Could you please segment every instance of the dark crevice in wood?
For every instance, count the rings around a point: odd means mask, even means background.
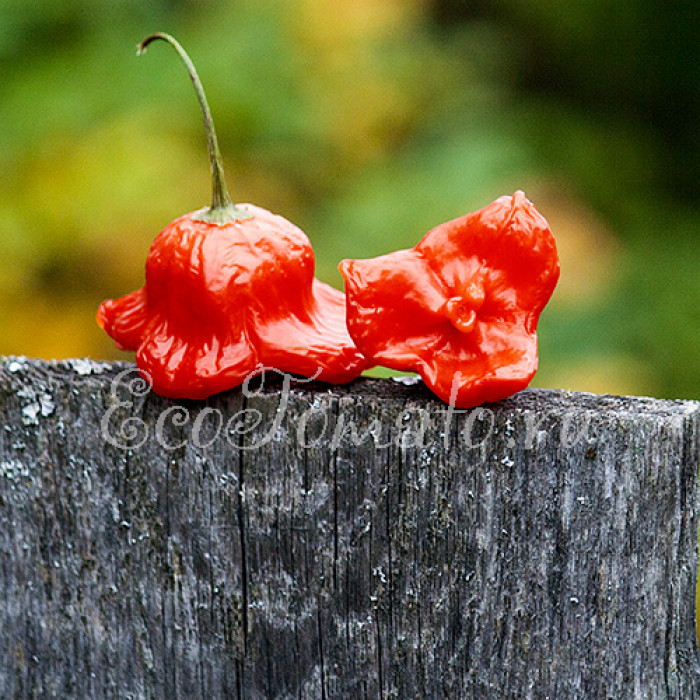
[[[321,608],[320,604],[317,613],[317,628],[318,644],[319,662],[320,676],[321,696],[322,700],[326,700],[327,695],[326,692],[325,663],[324,659],[323,638],[323,626],[321,620]]]
[[[248,453],[243,449],[245,444],[244,433],[242,429],[238,437],[238,453],[239,459],[237,516],[239,532],[241,565],[241,618],[243,649],[243,658],[240,665],[241,687],[245,688],[245,661],[248,655],[248,568],[246,538],[245,505],[245,477],[246,471],[245,458]],[[242,416],[246,417],[247,400],[244,395],[241,400],[242,406]]]
[[[333,523],[333,590],[336,595],[338,591],[339,542],[338,517],[338,476],[337,449],[333,449],[331,455],[332,480],[333,496],[333,509],[332,513]],[[336,399],[332,404],[333,414],[333,429],[337,425],[339,416],[339,405]]]

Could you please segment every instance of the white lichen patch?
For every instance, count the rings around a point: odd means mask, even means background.
[[[103,373],[105,370],[110,368],[110,365],[106,363],[99,363],[86,358],[75,358],[66,362],[78,375],[86,376]]]
[[[32,425],[38,425],[38,417],[41,411],[41,407],[39,403],[33,402],[22,408],[22,423],[27,426]]]
[[[421,377],[411,375],[407,375],[403,376],[391,377],[392,381],[405,386],[413,386],[418,385],[421,381]]]
[[[16,360],[12,360],[7,364],[6,368],[8,372],[12,373],[16,373],[26,368],[26,364],[22,361]]]
[[[53,414],[56,408],[51,395],[44,392],[39,398],[40,410],[42,416],[47,417]]]
[[[22,417],[21,420],[24,425],[38,425],[38,420],[40,416],[47,417],[53,414],[56,408],[51,395],[47,393],[43,393],[38,395],[32,390],[28,388],[23,388],[16,395],[23,399],[27,399],[30,401],[21,410]]]
[[[27,480],[30,476],[29,466],[19,460],[15,459],[0,461],[0,475],[11,481]]]

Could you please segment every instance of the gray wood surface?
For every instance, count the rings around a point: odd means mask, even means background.
[[[172,402],[139,389],[132,367],[77,360],[55,364],[10,357],[0,367],[0,698],[684,698],[699,697],[694,607],[700,409],[697,403],[531,390],[481,410],[451,413],[419,384],[405,385],[389,380],[361,380],[345,387],[300,383],[287,392],[280,377],[199,402]]]

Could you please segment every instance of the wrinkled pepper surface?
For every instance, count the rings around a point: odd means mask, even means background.
[[[138,48],[141,53],[152,40],[164,39],[178,51],[189,71],[202,110],[210,154],[213,187],[212,206],[183,216],[166,226],[152,244],[146,263],[145,287],[123,297],[101,303],[97,315],[98,322],[122,349],[136,351],[136,364],[158,394],[173,398],[202,398],[239,385],[262,367],[334,383],[345,383],[357,377],[368,364],[352,342],[346,327],[344,294],[314,278],[315,256],[305,233],[285,219],[253,205],[233,205],[226,188],[216,136],[203,89],[191,61],[178,42],[168,35],[160,33],[149,36]]]
[[[440,225],[428,232],[413,249],[397,251],[374,259],[341,261],[339,267],[346,283],[348,329],[353,340],[369,361],[394,369],[417,371],[434,394],[457,408],[467,408],[506,397],[526,387],[536,372],[538,361],[536,329],[541,312],[553,293],[560,271],[556,245],[548,224],[521,191],[500,198],[484,208]]]

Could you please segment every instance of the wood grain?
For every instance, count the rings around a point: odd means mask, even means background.
[[[10,698],[700,698],[694,609],[700,407],[697,403],[531,390],[480,410],[451,412],[419,385],[364,379],[343,387],[298,383],[287,392],[280,377],[200,402],[173,402],[138,390],[132,366],[79,360],[55,363],[9,357],[0,364],[0,697]]]

